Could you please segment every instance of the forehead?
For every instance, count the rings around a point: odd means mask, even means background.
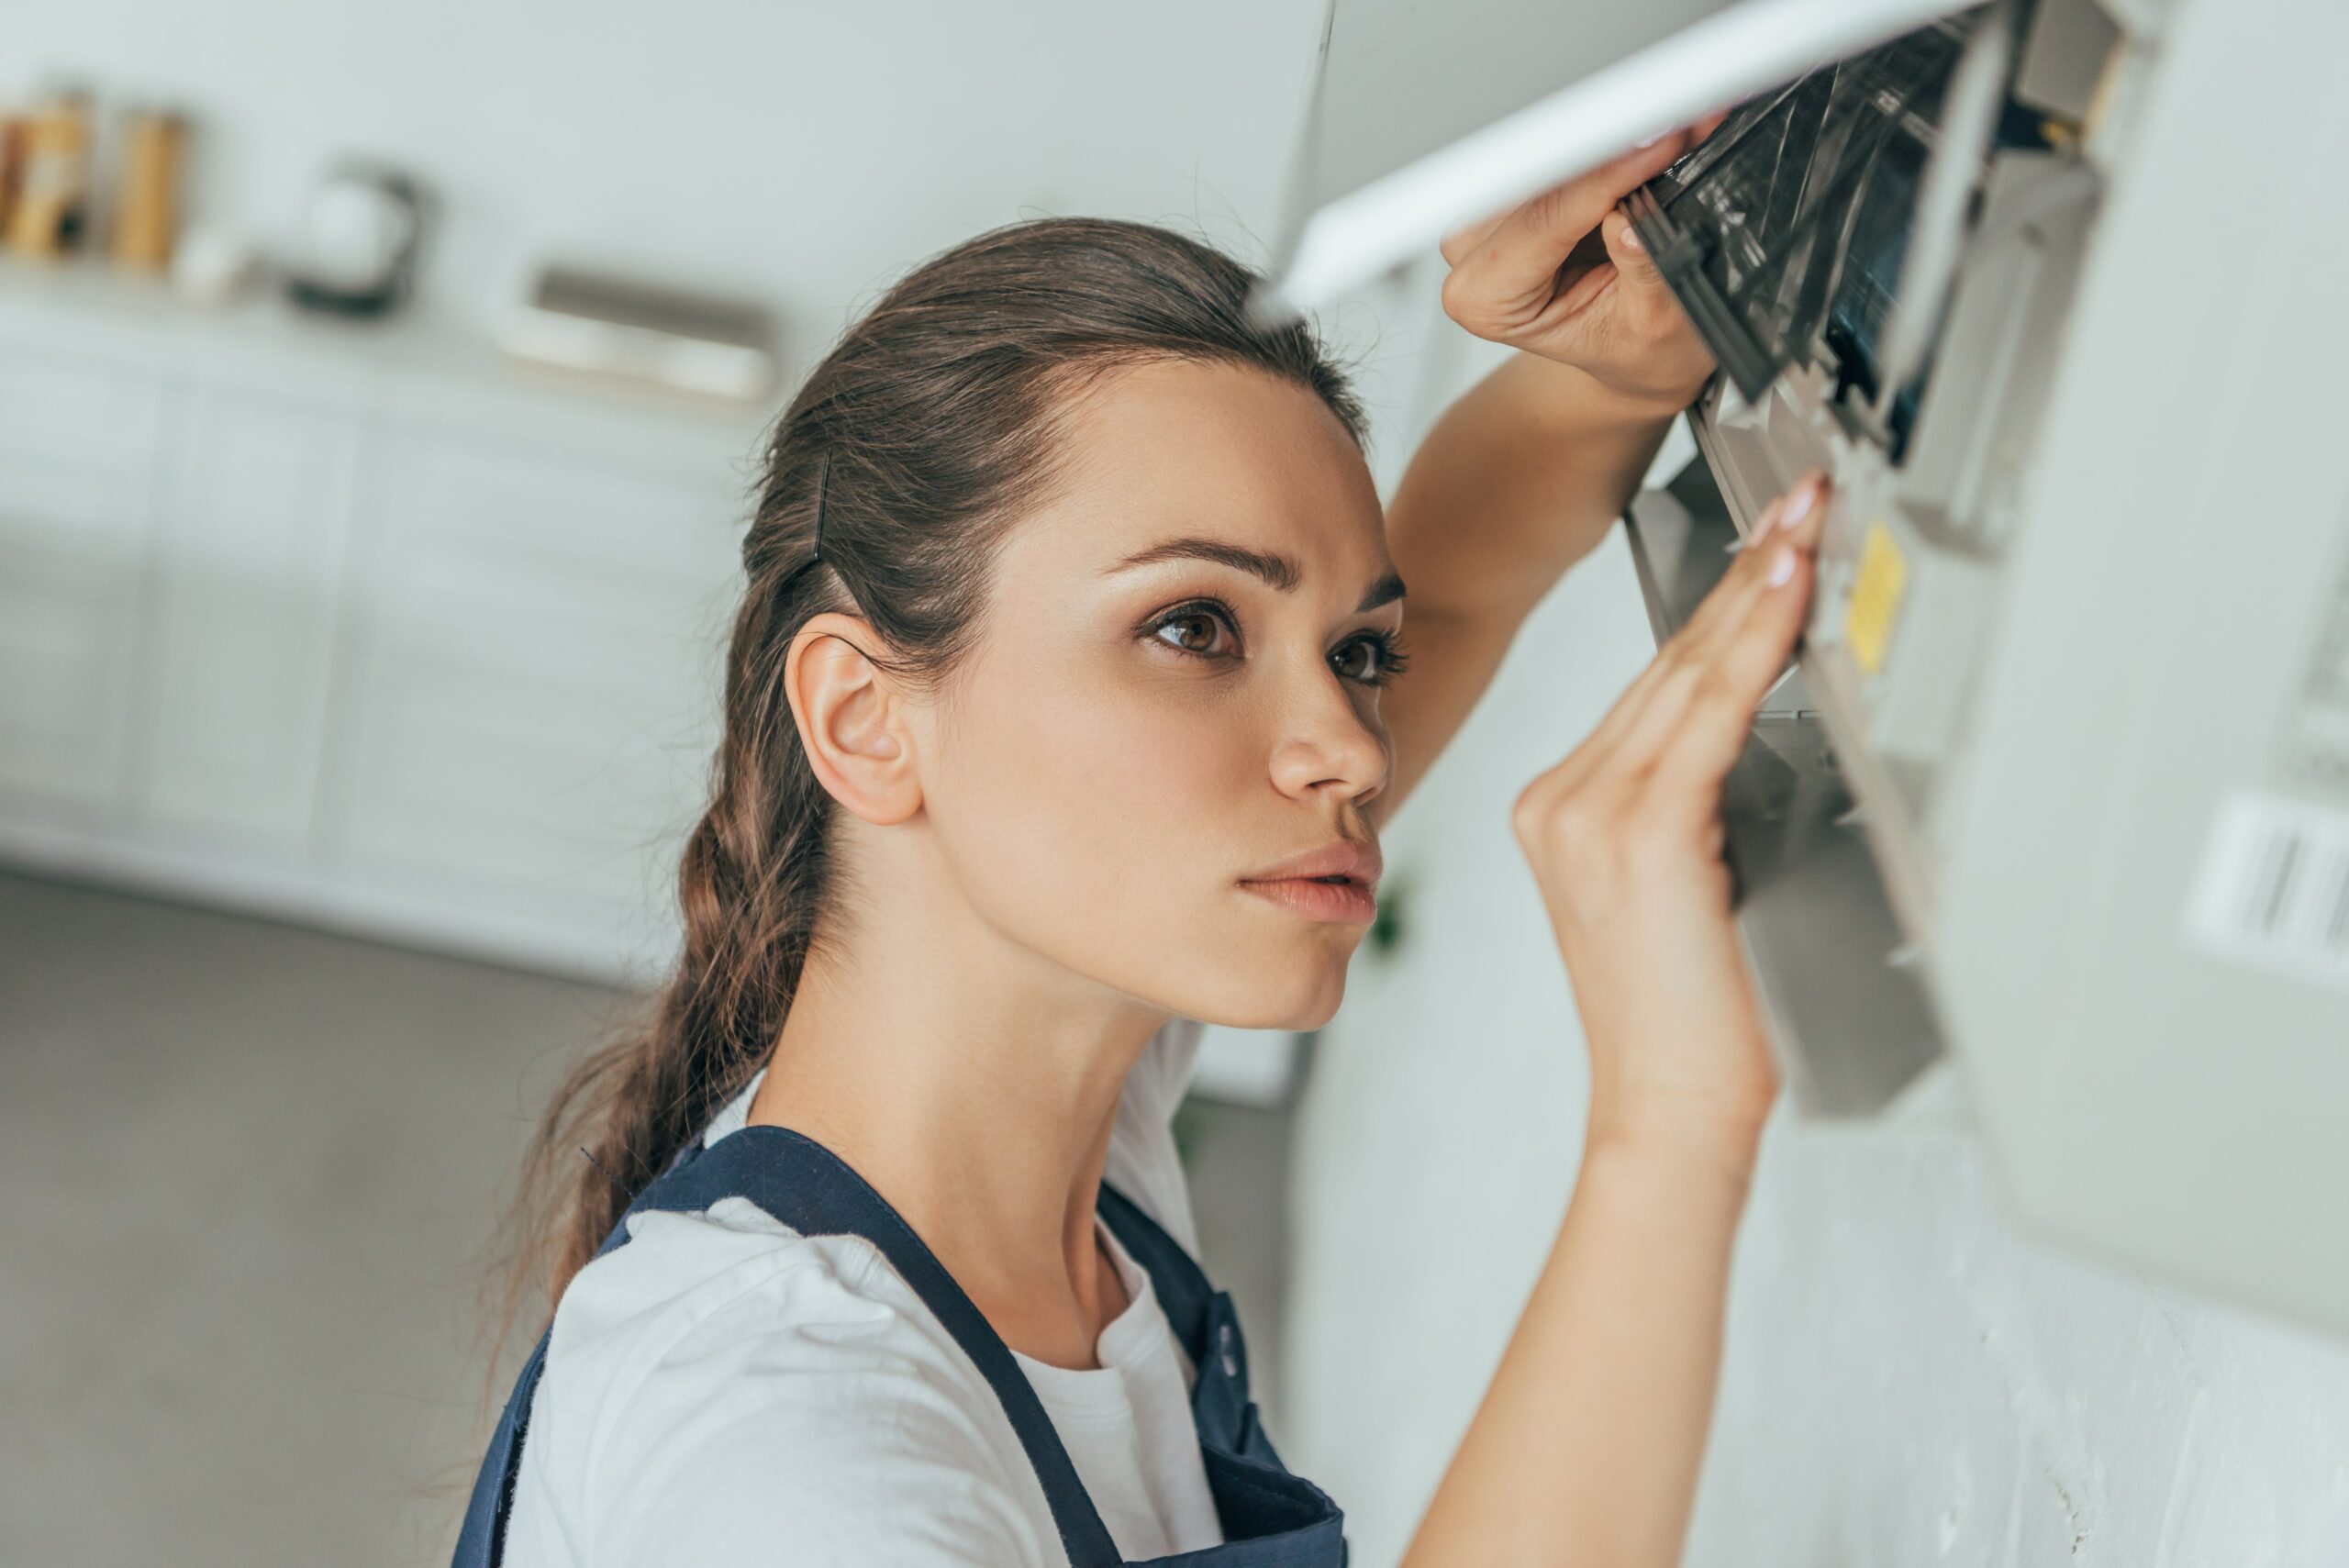
[[[1295,555],[1304,567],[1306,589],[1352,594],[1389,568],[1382,510],[1366,461],[1341,422],[1310,389],[1255,367],[1212,361],[1159,361],[1112,370],[1075,395],[1064,418],[1062,483],[1054,498],[1013,532],[1011,544],[1066,560],[1109,562],[1169,538],[1199,534]]]

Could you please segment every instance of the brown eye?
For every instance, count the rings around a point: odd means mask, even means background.
[[[1229,624],[1216,609],[1193,605],[1172,612],[1153,624],[1152,634],[1161,640],[1189,654],[1214,655],[1226,651],[1224,643],[1230,636]]]
[[[1366,639],[1359,639],[1343,646],[1333,654],[1331,660],[1333,667],[1341,678],[1358,681],[1374,680],[1380,670],[1376,647]]]
[[[1374,687],[1386,686],[1408,666],[1408,656],[1393,635],[1382,632],[1363,636],[1342,645],[1330,656],[1331,666],[1341,678]]]

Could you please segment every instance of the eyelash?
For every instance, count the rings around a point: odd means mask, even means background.
[[[1340,645],[1341,651],[1363,644],[1372,648],[1374,672],[1367,677],[1340,676],[1373,689],[1383,689],[1408,668],[1409,653],[1395,634],[1373,628]],[[1229,605],[1218,598],[1201,598],[1176,605],[1152,617],[1143,628],[1145,635],[1186,656],[1201,658],[1223,657],[1168,642],[1160,634],[1169,626],[1192,616],[1205,614],[1216,617],[1236,641],[1239,637],[1237,618]]]

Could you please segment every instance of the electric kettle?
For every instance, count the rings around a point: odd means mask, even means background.
[[[395,168],[348,159],[329,169],[312,195],[296,242],[284,265],[286,291],[295,303],[311,309],[354,317],[378,317],[394,310],[409,294],[427,216],[427,199],[417,181]]]

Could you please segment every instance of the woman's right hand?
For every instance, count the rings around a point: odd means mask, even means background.
[[[1663,1138],[1737,1151],[1747,1159],[1778,1087],[1765,1028],[1734,924],[1720,812],[1723,781],[1747,739],[1755,707],[1781,673],[1802,626],[1828,495],[1824,477],[1814,473],[1768,507],[1732,568],[1580,746],[1520,793],[1512,824],[1544,898],[1585,1027],[1592,1067],[1590,1140]]]
[[[1451,269],[1442,287],[1443,310],[1471,333],[1579,369],[1628,405],[1661,417],[1676,413],[1698,395],[1714,368],[1714,358],[1641,242],[1620,202],[1631,192],[1662,172],[1720,126],[1726,114],[1715,113],[1498,213],[1446,234],[1440,248]]]

